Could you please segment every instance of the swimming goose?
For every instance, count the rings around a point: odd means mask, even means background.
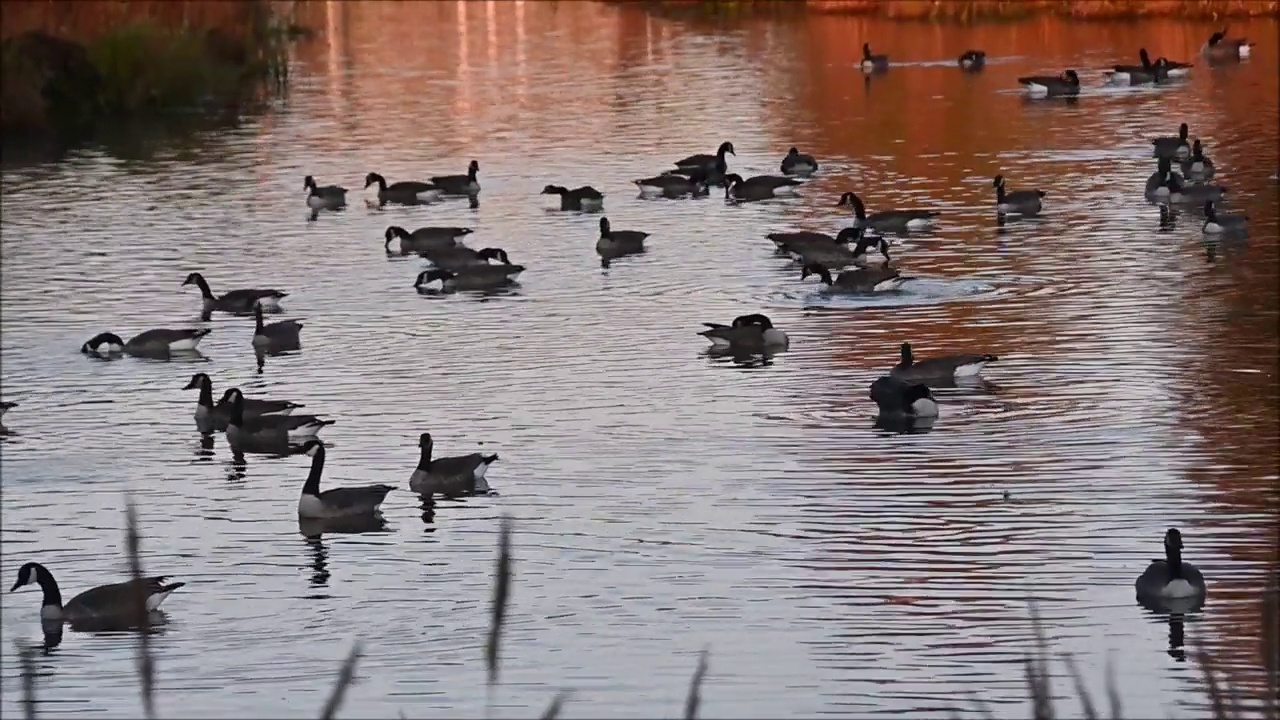
[[[1157,200],[1167,200],[1170,194],[1170,185],[1176,185],[1181,186],[1184,179],[1181,175],[1172,170],[1172,160],[1168,158],[1159,158],[1157,164],[1157,170],[1148,178],[1145,188],[1145,194],[1148,199]],[[1166,180],[1166,176],[1171,176],[1173,180]]]
[[[1226,39],[1226,27],[1223,30],[1213,33],[1201,50],[1201,54],[1213,60],[1242,59],[1250,56],[1253,44],[1248,42],[1246,38]]]
[[[889,60],[887,55],[883,54],[877,55],[872,55],[869,43],[864,43],[862,50],[861,70],[866,73],[887,71],[889,67]]]
[[[431,202],[439,199],[442,194],[442,189],[430,183],[415,181],[401,181],[389,185],[383,176],[377,173],[369,173],[366,177],[366,189],[375,183],[378,187],[378,199],[380,204],[393,203],[411,205]]]
[[[866,293],[896,290],[909,278],[902,277],[899,272],[886,266],[859,268],[842,272],[833,279],[828,268],[820,264],[810,263],[802,268],[801,280],[805,279],[811,274],[816,274],[831,290],[855,293]]]
[[[1182,561],[1183,542],[1179,531],[1173,527],[1166,531],[1164,540],[1165,558],[1161,560],[1154,560],[1134,582],[1138,600],[1158,604],[1162,601],[1201,597],[1207,594],[1206,582],[1201,572],[1191,563]]]
[[[682,174],[670,173],[664,173],[658,176],[632,181],[644,196],[654,196],[661,195],[670,199],[674,199],[686,196],[699,196],[708,194],[707,183],[700,180],[695,180]]]
[[[246,416],[243,392],[238,388],[230,388],[227,392],[230,397],[230,410],[226,431],[227,440],[234,446],[242,444],[285,446],[291,441],[298,441],[313,437],[323,428],[336,423],[336,420],[324,420],[312,415],[270,415]]]
[[[1199,205],[1207,201],[1220,201],[1229,191],[1223,186],[1204,183],[1186,185],[1170,171],[1165,173],[1161,183],[1169,190],[1167,198],[1170,203]]]
[[[709,329],[697,333],[709,340],[714,348],[729,349],[745,352],[759,353],[769,349],[785,349],[789,347],[789,337],[783,332],[775,328],[767,316],[758,313],[736,317],[730,325],[714,323],[702,323]]]
[[[1164,67],[1166,76],[1170,78],[1179,78],[1187,76],[1194,64],[1175,61],[1170,60],[1164,57],[1160,57],[1156,62]]]
[[[1108,81],[1114,84],[1129,85],[1135,85],[1155,82],[1158,78],[1158,72],[1156,66],[1152,64],[1146,48],[1139,49],[1140,65],[1115,65],[1104,71]]]
[[[810,231],[798,231],[766,234],[766,237],[774,243],[777,251],[786,253],[798,258],[802,250],[811,246],[821,248],[834,244],[845,245],[862,237],[861,228],[844,228],[834,237],[825,233]]]
[[[570,190],[562,186],[552,185],[546,185],[540,194],[552,194],[559,195],[561,200],[561,210],[568,211],[597,211],[603,208],[604,195],[591,186],[583,186]]]
[[[1193,141],[1190,157],[1182,161],[1181,165],[1183,173],[1188,176],[1196,177],[1205,180],[1209,179],[1214,175],[1215,171],[1213,162],[1204,156],[1201,140],[1198,138]]]
[[[420,272],[413,284],[418,292],[424,294],[431,291],[430,284],[440,280],[442,292],[450,293],[462,290],[483,290],[499,288],[513,284],[515,279],[506,273],[501,265],[487,265],[456,273],[437,268]]]
[[[1073,96],[1078,95],[1080,85],[1078,75],[1074,70],[1069,69],[1057,76],[1030,76],[1017,78],[1017,82],[1024,87],[1027,94],[1031,96],[1045,97]]]
[[[890,376],[882,376],[873,382],[870,388],[870,397],[876,402],[881,416],[902,416],[926,418],[937,417],[939,413],[938,405],[929,388],[925,384],[907,382]]]
[[[452,497],[488,492],[490,488],[485,478],[488,467],[500,457],[496,454],[483,455],[479,453],[472,453],[467,455],[433,458],[433,440],[430,433],[422,433],[419,442],[421,453],[418,465],[410,477],[409,486],[411,491],[427,497],[436,494]]]
[[[997,195],[997,212],[1002,213],[1013,213],[1025,215],[1036,215],[1041,211],[1042,207],[1041,199],[1048,194],[1037,189],[1008,191],[1005,185],[1005,178],[1001,175],[996,175],[993,182]]]
[[[273,289],[240,289],[229,291],[219,296],[214,296],[208,283],[200,272],[191,272],[183,282],[182,286],[196,284],[202,293],[203,308],[207,313],[216,310],[227,312],[248,314],[257,306],[262,306],[270,310],[280,309],[279,301],[288,295],[288,293]]]
[[[254,312],[256,324],[255,330],[252,340],[252,345],[256,346],[279,345],[297,345],[300,341],[300,331],[303,327],[302,323],[296,320],[285,320],[264,324],[263,319],[263,312],[261,306],[255,306]]]
[[[476,273],[502,275],[512,280],[524,271],[525,267],[511,262],[506,251],[501,248],[489,247],[480,250],[477,254],[478,262],[461,266],[455,273],[469,274]],[[494,259],[498,263],[490,263]]]
[[[922,210],[888,210],[867,215],[864,204],[857,194],[847,191],[841,197],[836,207],[851,206],[856,218],[855,227],[873,228],[881,232],[900,232],[928,227],[940,213],[936,211]]]
[[[780,169],[783,174],[807,177],[818,171],[819,165],[813,156],[800,153],[796,147],[791,147],[781,163]]]
[[[631,254],[637,254],[645,252],[644,241],[651,233],[632,230],[613,230],[607,217],[602,217],[599,222],[600,236],[596,244],[596,250],[599,255],[608,258]]]
[[[677,168],[688,168],[692,167],[701,168],[710,175],[718,166],[725,167],[725,153],[737,156],[732,142],[725,141],[721,143],[714,155],[701,153],[689,156],[674,163]]]
[[[333,185],[327,186],[318,186],[313,176],[307,175],[304,180],[304,190],[308,191],[307,205],[314,209],[339,207],[345,205],[347,189],[342,187]]]
[[[212,385],[210,377],[205,373],[195,373],[183,390],[198,389],[199,394],[195,416],[198,427],[207,426],[212,430],[225,431],[230,416],[233,393],[232,389],[228,389],[218,404],[214,405],[212,397]],[[271,414],[290,415],[295,409],[305,406],[288,401],[244,398],[244,413],[246,417]]]
[[[857,241],[851,249],[846,243],[812,244],[802,247],[796,252],[797,260],[803,264],[819,264],[830,270],[855,265],[863,267],[888,263],[890,259],[888,242],[882,237],[865,235],[863,228],[847,229],[841,233],[851,233],[857,237]]]
[[[962,69],[970,71],[976,71],[984,68],[986,55],[984,51],[978,50],[969,50],[959,56],[958,63]]]
[[[385,232],[384,250],[390,255],[390,244],[393,239],[399,239],[400,254],[402,255],[425,250],[453,246],[462,238],[474,232],[470,227],[422,227],[410,232],[399,226],[389,226]]]
[[[2,419],[4,414],[11,409],[18,406],[18,404],[14,402],[4,401],[0,401],[0,419]],[[7,432],[7,428],[4,426],[2,421],[0,421],[0,433]]]
[[[663,174],[683,176],[688,178],[696,184],[703,186],[722,186],[725,181],[725,177],[728,171],[727,162],[722,154],[716,156],[711,166],[686,166],[664,171]]]
[[[181,351],[194,351],[204,337],[210,333],[211,329],[151,329],[138,334],[126,342],[114,333],[99,333],[81,346],[82,353],[103,355],[125,353],[143,355]]]
[[[517,275],[525,268],[511,264],[508,256],[504,249],[491,247],[478,250],[474,250],[466,246],[458,245],[451,248],[420,253],[436,268],[457,274],[475,268],[493,267],[505,269],[508,275]],[[498,260],[500,265],[490,265],[490,260]]]
[[[473,196],[481,190],[477,178],[479,167],[478,161],[472,159],[469,164],[467,174],[462,175],[435,176],[430,178],[430,183],[440,189],[443,195],[450,196]]]
[[[1153,146],[1153,156],[1159,158],[1184,159],[1190,155],[1190,146],[1188,142],[1189,127],[1185,122],[1179,125],[1179,134],[1174,137],[1161,137],[1150,140]]]
[[[768,182],[749,183],[739,175],[732,173],[726,175],[725,198],[728,199],[732,198],[741,201],[752,201],[770,199],[783,195],[794,196],[794,189],[789,186],[782,186],[776,187]]]
[[[947,356],[919,360],[915,360],[909,341],[901,344],[901,361],[891,369],[890,374],[894,378],[905,381],[937,380],[977,376],[987,363],[998,361],[997,356],[989,354],[974,354]]]
[[[134,612],[140,591],[145,594],[145,608],[148,612],[156,610],[172,592],[184,586],[184,582],[166,583],[168,576],[155,576],[95,587],[79,594],[63,604],[59,587],[51,572],[40,563],[28,562],[19,569],[17,581],[9,592],[13,592],[33,581],[43,590],[41,617],[46,620],[71,620],[95,618],[131,616]]]
[[[741,182],[747,185],[756,185],[764,187],[769,187],[777,195],[794,195],[803,182],[789,177],[769,175],[750,176]],[[730,178],[726,175],[726,181]]]
[[[1247,232],[1248,216],[1241,213],[1217,213],[1213,200],[1205,201],[1204,208],[1205,222],[1202,228],[1202,232],[1207,235],[1240,234]]]
[[[297,508],[299,517],[316,519],[374,515],[380,512],[380,506],[394,486],[384,484],[376,484],[364,486],[334,488],[321,492],[319,488],[325,460],[325,447],[317,438],[304,442],[301,451],[312,457],[311,469],[302,489]]]

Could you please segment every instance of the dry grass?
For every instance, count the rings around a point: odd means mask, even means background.
[[[1277,672],[1280,665],[1280,589],[1274,576],[1261,593],[1261,637],[1265,680],[1260,713],[1251,716],[1263,720],[1280,720],[1280,685]],[[500,633],[507,617],[512,578],[512,518],[504,515],[500,522],[489,632],[485,650],[486,670],[490,688],[498,681]],[[1058,716],[1051,689],[1048,642],[1034,602],[1028,604],[1035,640],[1033,648],[1023,658],[1024,671],[1033,720],[1050,720]],[[1219,672],[1213,657],[1201,648],[1192,654],[1201,672],[1203,685],[1214,720],[1244,720],[1250,717],[1242,701],[1249,693]],[[143,707],[148,717],[154,717],[155,663],[150,646],[144,592],[139,594],[137,664]],[[355,644],[343,663],[320,716],[324,720],[334,719],[355,679],[355,671],[361,655],[360,643]],[[31,648],[20,649],[24,717],[34,719],[37,714],[37,677]],[[691,679],[682,716],[688,720],[696,719],[701,708],[701,690],[708,671],[709,650],[703,649]],[[126,502],[126,551],[133,580],[145,577],[141,564],[137,518],[131,502]],[[1068,671],[1084,717],[1092,720],[1101,717],[1073,659],[1068,653],[1060,656]],[[1122,717],[1120,699],[1109,663],[1106,673],[1109,717],[1118,720]],[[541,717],[545,720],[557,719],[571,692],[563,689],[553,698]],[[970,701],[980,716],[992,719],[993,713],[981,699],[970,692]]]

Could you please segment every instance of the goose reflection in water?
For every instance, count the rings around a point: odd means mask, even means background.
[[[419,495],[421,502],[421,516],[424,526],[424,532],[436,532],[436,527],[434,523],[435,515],[435,502],[433,496]]]
[[[706,349],[701,352],[713,364],[740,369],[752,369],[772,366],[775,352],[753,353],[743,352],[729,348],[712,347]]]
[[[315,588],[325,588],[331,575],[328,565],[328,548],[324,540],[323,534],[343,534],[384,533],[389,531],[387,523],[381,514],[330,518],[312,518],[298,517],[299,533],[303,536],[311,554],[312,575],[310,581],[311,586]]]
[[[199,436],[198,444],[194,452],[198,462],[211,462],[214,456],[214,438],[213,433],[201,433]]]
[[[263,374],[267,357],[281,357],[299,353],[301,349],[300,343],[285,345],[255,346],[254,351],[256,362],[256,369],[258,374]]]

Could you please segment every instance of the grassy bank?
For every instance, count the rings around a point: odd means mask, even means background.
[[[1273,575],[1259,592],[1261,625],[1259,635],[1264,682],[1260,694],[1232,682],[1217,666],[1209,652],[1199,649],[1193,652],[1208,706],[1204,716],[1219,720],[1280,720],[1280,604],[1280,590]],[[504,515],[499,526],[488,630],[484,642],[484,666],[490,691],[499,683],[502,635],[509,609],[514,578],[512,546],[513,520]],[[1023,667],[1030,715],[1035,720],[1049,720],[1060,716],[1055,707],[1048,643],[1033,603],[1030,608],[1036,643],[1024,657]],[[136,663],[140,686],[141,702],[146,718],[155,718],[155,660],[150,647],[150,615],[144,610],[145,595],[138,595],[134,625],[138,627]],[[340,667],[333,687],[319,714],[325,720],[335,717],[354,681],[362,652],[358,641]],[[26,718],[35,719],[39,706],[34,649],[26,646],[20,650],[24,710]],[[703,650],[693,671],[681,716],[690,720],[700,715],[701,693],[708,670],[708,650]],[[130,502],[126,507],[125,550],[132,579],[137,581],[146,576],[140,559],[138,526],[134,509]],[[1103,716],[1083,682],[1072,656],[1060,656],[1084,716],[1091,720]],[[1122,719],[1122,699],[1111,676],[1106,687],[1108,718]],[[969,691],[967,707],[952,708],[952,717],[959,717],[962,710],[975,711],[982,717],[993,718],[992,712],[979,696]],[[571,690],[564,689],[551,698],[541,718],[557,718],[566,702],[571,700]],[[51,639],[46,635],[46,653]]]
[[[1155,17],[1195,20],[1211,20],[1233,17],[1280,16],[1280,3],[1276,0],[922,0],[909,2],[901,0],[656,0],[657,5],[698,7],[709,12],[734,12],[744,10],[770,8],[780,9],[800,5],[810,11],[871,16],[903,20],[936,20],[965,22],[983,20],[1017,19],[1041,15],[1052,15],[1093,20],[1113,20]]]
[[[100,121],[179,112],[233,111],[286,80],[286,44],[289,34],[267,11],[265,2],[228,3],[220,22],[201,25],[189,22],[190,18],[147,14],[148,2],[132,15],[118,15],[118,8],[132,4],[91,2],[65,10],[62,20],[79,18],[77,22],[58,22],[35,12],[59,3],[5,3],[6,33],[20,27],[28,29],[0,41],[0,133],[7,137],[47,133],[72,136],[89,132]],[[109,7],[117,8],[117,14],[98,16],[93,14]]]

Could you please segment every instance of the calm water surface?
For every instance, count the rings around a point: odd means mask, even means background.
[[[55,164],[6,170],[3,180],[3,390],[14,409],[3,448],[3,582],[27,559],[47,563],[69,594],[124,575],[122,500],[131,492],[142,514],[146,569],[189,582],[168,601],[169,623],[155,640],[160,712],[183,717],[314,717],[354,639],[366,649],[344,716],[534,717],[560,688],[573,688],[567,717],[651,717],[678,713],[699,651],[712,650],[703,713],[717,717],[867,716],[891,711],[943,718],[975,691],[1003,718],[1028,714],[1019,662],[1032,637],[1026,598],[1035,598],[1055,649],[1076,654],[1088,684],[1100,692],[1113,665],[1128,715],[1194,717],[1202,703],[1196,667],[1171,646],[1171,633],[1213,650],[1245,683],[1257,680],[1258,588],[1275,555],[1277,399],[1277,85],[1274,23],[1233,25],[1261,42],[1251,63],[1195,71],[1188,83],[1156,90],[1106,91],[1095,68],[1130,58],[1139,46],[1187,59],[1211,29],[1196,25],[1004,25],[967,30],[814,16],[702,26],[593,3],[310,4],[303,19],[321,35],[298,49],[290,94],[267,115],[177,143],[141,142],[127,152],[84,151]],[[434,432],[439,453],[499,452],[488,478],[500,495],[423,507],[407,490],[391,494],[381,532],[303,535],[294,511],[307,457],[233,459],[221,435],[205,445],[193,426],[194,394],[181,389],[195,370],[254,394],[295,400],[334,419],[325,482],[408,484],[420,431]],[[848,219],[834,204],[843,190],[859,190],[871,210],[929,205],[945,212],[938,229],[894,244],[898,267],[919,279],[894,297],[831,300],[774,253],[764,234],[798,227],[836,232]],[[1183,118],[1204,141],[1236,208],[1253,218],[1249,241],[1206,249],[1194,216],[1166,222],[1140,195],[1152,165],[1146,138],[1174,133]],[[640,202],[630,181],[732,139],[742,174],[772,173],[791,144],[818,156],[824,168],[799,199],[729,207],[721,200]],[[44,715],[138,717],[131,636],[68,632],[60,647],[36,658]],[[528,268],[516,290],[495,296],[420,297],[411,286],[424,261],[384,257],[381,233],[390,225],[471,225],[476,247],[501,246]],[[875,429],[867,385],[893,363],[904,339],[921,353],[996,352],[983,386],[938,392],[944,413],[930,433],[901,435]],[[303,350],[256,363],[251,320],[220,315],[201,325],[196,291],[179,283],[197,269],[219,290],[260,285],[287,289],[286,316],[305,318]],[[1174,524],[1212,585],[1209,605],[1179,627],[1134,605],[1132,584]],[[75,351],[93,333],[210,326],[199,364],[89,360]],[[480,160],[481,202],[370,210],[358,188],[370,170],[396,180],[459,172]],[[498,516],[516,518],[514,595],[500,686],[486,697],[482,659]],[[792,335],[792,350],[757,366],[706,358],[699,324],[763,310]],[[538,190],[548,183],[602,188],[613,227],[649,230],[651,252],[602,269],[594,252],[598,216],[558,212]],[[4,714],[19,713],[18,646],[40,640],[36,592],[3,596]],[[1079,103],[1027,103],[1013,91],[1017,75],[1086,68]],[[996,226],[991,176],[1050,193],[1041,220]],[[300,182],[305,174],[355,189],[350,208],[308,221]],[[866,37],[905,65],[868,83],[850,66]],[[971,45],[993,56],[986,73],[965,77],[949,61]]]

